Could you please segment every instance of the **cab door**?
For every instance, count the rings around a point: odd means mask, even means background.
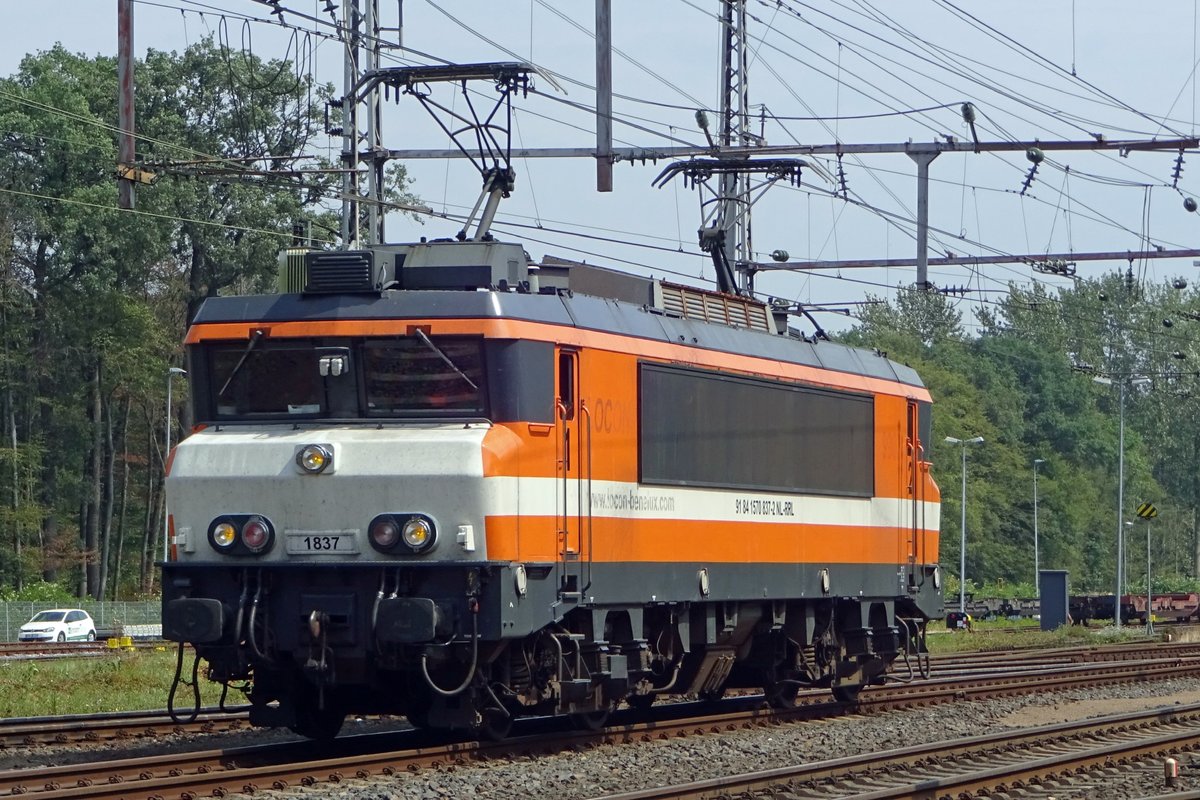
[[[580,352],[571,348],[559,348],[557,353],[556,442],[556,520],[558,547],[559,598],[561,602],[579,602],[585,589],[590,533],[590,414],[581,396]]]
[[[910,591],[917,591],[924,572],[923,568],[928,559],[925,527],[926,476],[929,466],[925,455],[923,439],[927,432],[923,430],[920,402],[909,397],[906,407],[906,443],[905,455],[910,514],[906,515],[906,567],[908,575],[907,583]]]

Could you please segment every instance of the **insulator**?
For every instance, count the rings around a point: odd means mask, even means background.
[[[1041,163],[1044,159],[1044,154],[1038,147],[1031,147],[1026,150],[1026,156],[1027,160],[1036,165]]]
[[[1186,211],[1193,213],[1197,211],[1198,206],[1197,202],[1194,198],[1190,197],[1186,197],[1183,204]]]
[[[1186,289],[1188,284],[1186,279],[1182,277],[1178,277],[1173,280],[1172,285],[1174,289],[1181,290]]]
[[[1039,161],[1034,161],[1026,176],[1019,194],[1023,197],[1031,185],[1037,173],[1039,165]]]
[[[969,102],[964,102],[961,107],[961,112],[964,122],[970,124],[974,124],[976,120],[976,112],[973,104]]]
[[[1182,360],[1186,359],[1186,354],[1180,351],[1176,351],[1171,355],[1178,360]]]
[[[702,109],[696,111],[695,118],[697,124],[701,130],[707,131],[709,128],[709,122],[707,113]]]
[[[788,251],[781,249],[775,249],[770,254],[771,259],[777,262],[785,262],[789,259],[789,255]]]
[[[1171,328],[1174,324],[1172,320],[1168,318],[1166,318],[1161,321],[1164,328]]]

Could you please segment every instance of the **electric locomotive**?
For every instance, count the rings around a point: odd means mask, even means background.
[[[729,687],[760,687],[773,705],[789,705],[801,686],[826,686],[842,701],[883,680],[894,661],[921,662],[926,621],[943,616],[938,555],[939,491],[929,471],[930,397],[915,371],[880,354],[807,338],[787,328],[786,315],[759,301],[566,262],[532,264],[520,245],[491,241],[440,241],[335,252],[291,252],[282,259],[279,294],[208,299],[185,340],[197,426],[172,454],[167,482],[172,555],[163,565],[163,636],[193,646],[211,680],[245,687],[255,725],[285,726],[310,737],[334,736],[348,713],[403,713],[415,725],[501,737],[522,714],[566,714],[583,726],[598,726],[618,703],[644,708],[665,693],[716,699]]]

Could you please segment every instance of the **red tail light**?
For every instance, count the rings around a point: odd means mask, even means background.
[[[258,552],[264,549],[270,542],[270,530],[264,521],[258,518],[253,518],[244,525],[241,532],[241,538],[244,545],[253,552]]]
[[[372,541],[377,548],[383,550],[389,549],[396,544],[400,536],[400,529],[397,523],[389,517],[380,517],[375,520],[370,527],[370,536]]]

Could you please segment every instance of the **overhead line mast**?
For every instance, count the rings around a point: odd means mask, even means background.
[[[722,101],[719,140],[722,148],[747,145],[758,140],[750,134],[748,71],[745,0],[722,0]],[[720,175],[720,209],[716,223],[720,228],[726,261],[736,268],[738,275],[738,286],[743,292],[752,293],[752,275],[742,268],[751,251],[749,179],[743,172],[731,171]]]
[[[360,14],[358,10],[361,0],[347,0],[342,5],[343,16],[340,34],[344,49],[344,65],[341,130],[343,145],[341,157],[343,166],[341,232],[342,247],[355,250],[359,247],[360,225],[358,200],[360,180],[358,157],[358,105],[355,88],[358,75],[358,63],[361,40],[359,29]],[[377,8],[376,0],[365,1]]]
[[[343,144],[341,159],[343,167],[341,237],[344,248],[352,249],[385,241],[385,165],[392,158],[383,147],[382,112],[382,87],[378,82],[362,86],[363,76],[379,72],[383,49],[398,49],[401,45],[384,42],[383,33],[402,34],[402,19],[394,29],[381,26],[380,0],[345,0],[339,33],[344,49],[344,67],[341,129],[328,129],[329,134],[341,133]],[[365,177],[366,195],[361,194]]]

